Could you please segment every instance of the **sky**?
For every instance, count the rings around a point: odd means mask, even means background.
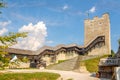
[[[2,0],[6,3],[6,7],[5,8],[1,8],[0,11],[2,11],[2,14],[0,14],[0,36],[7,34],[9,32],[29,32],[28,37],[23,39],[19,38],[18,40],[18,44],[17,44],[12,47],[23,49],[36,50],[45,45],[51,46],[55,46],[61,44],[70,44],[74,43],[79,45],[83,45],[84,43],[84,21],[87,17],[88,19],[87,13],[89,13],[89,18],[91,19],[95,16],[101,17],[104,13],[108,12],[110,15],[111,35],[111,43],[112,49],[116,52],[118,48],[118,42],[117,42],[120,37],[120,0]]]

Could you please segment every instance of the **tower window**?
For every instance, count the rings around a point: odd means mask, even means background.
[[[99,25],[104,24],[101,22],[99,22]]]

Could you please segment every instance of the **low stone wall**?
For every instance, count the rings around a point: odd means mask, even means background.
[[[81,60],[93,59],[94,58],[102,56],[103,55],[88,55],[84,56],[80,56],[83,58]]]
[[[115,80],[120,80],[120,67],[116,67],[115,70]]]
[[[30,68],[30,63],[19,62],[18,64],[10,64],[9,67],[10,69],[21,68]]]

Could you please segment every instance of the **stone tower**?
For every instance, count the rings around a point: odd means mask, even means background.
[[[85,37],[84,44],[85,45],[89,44],[90,42],[94,40],[97,36],[102,36],[100,35],[105,36],[105,43],[104,47],[100,48],[102,49],[94,50],[95,51],[89,54],[94,54],[92,55],[97,54],[97,55],[101,54],[99,55],[104,54],[111,54],[111,48],[110,33],[110,22],[109,15],[110,14],[106,13],[104,14],[103,14],[101,18],[97,17],[97,16],[90,20],[91,19],[86,19],[84,22]]]

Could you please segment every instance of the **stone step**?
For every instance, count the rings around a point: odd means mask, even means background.
[[[62,70],[69,71],[73,70],[75,66],[78,59],[78,57],[75,57],[75,58],[68,60],[59,64],[53,66],[47,69],[59,70]]]

